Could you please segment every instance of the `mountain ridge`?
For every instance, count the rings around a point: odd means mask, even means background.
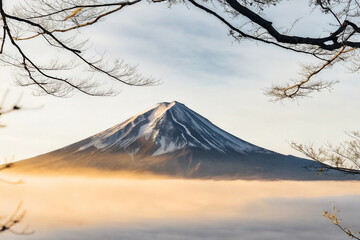
[[[316,172],[307,170],[306,168],[320,168],[320,164],[310,160],[280,154],[257,146],[241,139],[221,129],[202,116],[177,101],[159,103],[149,109],[126,120],[106,130],[60,149],[22,161],[16,163],[15,169],[26,171],[47,172],[51,171],[60,172],[71,169],[80,173],[87,169],[95,169],[100,171],[148,173],[172,177],[226,179],[307,180],[337,180],[354,179],[354,177],[345,177],[333,170],[329,176],[317,176]]]

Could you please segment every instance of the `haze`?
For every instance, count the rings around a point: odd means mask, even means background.
[[[281,239],[339,239],[343,236],[322,215],[322,210],[331,208],[330,201],[334,201],[341,210],[346,223],[356,224],[354,228],[358,227],[357,216],[360,212],[357,202],[360,195],[360,182],[333,182],[251,181],[227,181],[164,179],[105,178],[24,176],[25,184],[15,185],[0,184],[0,192],[7,192],[0,200],[0,216],[8,216],[21,200],[24,202],[23,208],[28,212],[24,221],[14,229],[21,230],[27,225],[37,233],[26,237],[7,233],[3,236],[7,239],[91,239],[105,238],[110,239],[234,239]],[[18,176],[11,175],[7,179],[17,179]]]

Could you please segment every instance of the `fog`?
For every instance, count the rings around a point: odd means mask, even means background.
[[[13,229],[21,231],[28,224],[30,230],[35,230],[34,234],[25,237],[7,233],[0,234],[0,238],[9,239],[149,239],[291,239],[334,239],[345,238],[342,233],[322,216],[322,210],[331,208],[331,200],[341,211],[340,215],[344,220],[344,224],[354,225],[354,230],[360,230],[360,225],[357,220],[360,214],[360,182],[328,182],[264,181],[223,181],[201,180],[145,179],[95,178],[75,177],[23,176],[25,183],[20,185],[0,184],[0,223],[14,211],[20,201],[23,201],[23,209],[27,211],[26,218]],[[8,179],[17,179],[13,176],[4,176]]]

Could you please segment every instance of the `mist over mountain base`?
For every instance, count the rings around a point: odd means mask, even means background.
[[[337,171],[329,171],[325,173],[320,173],[316,170],[321,166],[318,163],[291,156],[286,156],[274,153],[270,154],[257,153],[247,154],[231,153],[223,154],[196,150],[188,151],[180,150],[167,155],[155,156],[139,155],[124,153],[99,154],[95,152],[82,153],[66,155],[60,152],[56,152],[44,155],[16,163],[4,172],[23,174],[33,174],[69,176],[86,176],[105,177],[109,176],[139,178],[172,178],[234,180],[238,179],[249,180],[287,180],[310,181],[335,180],[337,181],[350,180],[360,180],[360,176],[347,174]]]
[[[322,217],[322,211],[331,209],[331,200],[340,210],[345,225],[353,225],[354,230],[360,228],[357,220],[360,213],[359,201],[360,193],[360,181],[246,181],[242,180],[228,181],[168,179],[129,179],[70,176],[62,177],[58,176],[2,175],[9,180],[23,179],[25,184],[16,185],[0,184],[0,192],[5,193],[0,199],[0,216],[5,220],[22,200],[26,215],[23,221],[13,229],[20,231],[28,225],[30,230],[35,230],[34,234],[27,236],[20,236],[5,232],[2,237],[8,240],[28,239],[33,240],[58,240],[67,239],[74,240],[105,239],[109,240],[122,239],[134,239],[138,240],[153,239],[163,240],[168,239],[180,240],[191,239],[224,239],[229,240],[242,239],[246,240],[265,239],[273,240],[302,239],[344,239],[344,234]]]

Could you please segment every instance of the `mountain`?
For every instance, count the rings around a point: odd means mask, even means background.
[[[288,179],[309,180],[332,179],[344,176],[336,173],[324,176],[317,176],[315,172],[308,169],[314,167],[320,167],[316,162],[291,156],[286,156],[254,145],[232,135],[217,127],[205,118],[178,102],[160,103],[152,108],[129,119],[111,128],[78,142],[52,152],[16,163],[15,169],[30,172],[49,171],[65,172],[71,170],[80,173],[86,169],[94,169],[101,172],[125,172],[148,173],[169,176],[194,178],[243,179]]]
[[[141,153],[153,156],[157,156],[170,153],[182,149],[195,149],[211,151],[215,151],[221,153],[226,153],[230,151],[243,152],[241,153],[253,151],[260,152],[266,152],[268,151],[244,141],[228,133],[217,127],[205,118],[180,103],[174,101],[170,103],[160,103],[149,110],[144,112],[129,119],[122,123],[73,145],[69,146],[72,149],[76,148],[77,151],[82,151],[89,150],[103,152],[115,152],[124,151],[133,154]]]

